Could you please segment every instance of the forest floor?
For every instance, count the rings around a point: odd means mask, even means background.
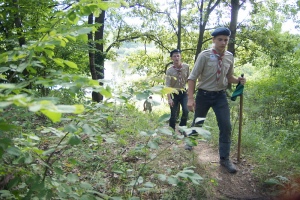
[[[251,164],[244,160],[240,159],[240,163],[237,163],[237,156],[233,154],[231,157],[233,162],[235,163],[238,170],[238,172],[234,174],[231,174],[224,168],[219,165],[219,155],[218,150],[211,145],[207,142],[202,142],[201,140],[193,150],[197,157],[200,165],[203,166],[205,176],[211,180],[212,187],[212,191],[208,193],[212,195],[207,198],[210,200],[270,200],[271,198],[267,196],[267,195],[259,185],[259,182],[253,177],[252,172],[255,167]]]

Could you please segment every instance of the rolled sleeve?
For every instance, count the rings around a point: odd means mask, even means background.
[[[170,74],[166,73],[165,84],[168,88],[169,87],[171,86],[171,78]]]
[[[200,53],[197,58],[193,69],[192,70],[188,78],[188,80],[191,80],[196,81],[202,72],[205,65],[205,58],[203,54],[204,53]]]

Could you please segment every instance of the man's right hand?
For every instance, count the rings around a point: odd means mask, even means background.
[[[174,103],[172,99],[169,99],[168,102],[169,106],[172,107],[173,107]]]
[[[188,109],[189,111],[194,112],[195,110],[195,104],[196,106],[194,98],[189,98],[187,104]]]

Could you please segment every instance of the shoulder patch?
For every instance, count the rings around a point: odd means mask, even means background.
[[[227,51],[226,50],[226,54],[231,55],[233,55],[231,52]]]

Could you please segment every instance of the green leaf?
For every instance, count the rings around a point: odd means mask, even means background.
[[[68,35],[64,37],[66,37],[69,41],[70,40],[74,42],[76,41],[76,38],[72,36]]]
[[[58,112],[63,113],[72,113],[79,114],[83,112],[84,110],[84,106],[79,104],[77,105],[57,105],[56,107],[58,111]]]
[[[43,152],[43,155],[49,155],[56,150],[54,149],[56,148],[51,148]]]
[[[93,29],[90,27],[84,27],[78,30],[77,31],[79,35],[81,34],[85,34],[90,33]]]
[[[36,148],[38,147],[35,147],[31,148],[33,152],[34,152],[39,155],[41,155],[45,152],[43,150]]]
[[[59,122],[61,119],[62,114],[58,112],[49,111],[49,110],[42,109],[41,112],[46,116],[53,122],[56,123],[54,122]]]
[[[77,16],[76,15],[74,11],[71,12],[67,15],[69,16],[67,16],[70,21],[74,22]]]
[[[172,135],[172,131],[168,128],[164,128],[166,127],[162,128],[159,128],[158,131],[166,135]]]
[[[139,176],[137,180],[138,183],[140,184],[144,182],[144,178],[141,176]]]
[[[92,128],[87,124],[84,124],[83,127],[82,127],[85,134],[92,135],[94,133]]]
[[[142,136],[148,136],[147,132],[143,131],[141,131],[140,134]]]
[[[38,136],[34,135],[29,135],[28,137],[33,140],[35,140],[39,141],[40,139]]]
[[[65,60],[64,59],[64,64],[65,64],[71,68],[74,69],[78,69],[77,64],[71,61]]]
[[[52,29],[44,27],[36,31],[37,32],[46,33],[50,31]]]
[[[165,122],[169,120],[170,118],[170,114],[165,114],[161,116],[160,116],[158,120],[160,122]]]
[[[81,143],[81,141],[80,137],[79,137],[76,135],[72,136],[71,136],[68,142],[70,145],[77,145]]]
[[[105,2],[101,1],[98,5],[101,10],[107,10],[110,6],[111,8],[110,4],[109,4]]]
[[[0,148],[4,149],[8,148],[8,145],[9,147],[12,143],[12,140],[9,138],[0,138]]]
[[[170,177],[169,176],[167,180],[169,184],[173,185],[177,185],[179,182],[178,178],[173,176]]]
[[[89,8],[91,7],[85,6],[83,7],[81,7],[80,10],[81,11],[83,15],[88,15],[92,13],[91,9]]]
[[[64,60],[60,58],[54,58],[53,61],[59,66],[64,67]]]
[[[0,67],[0,73],[6,72],[7,71],[11,69],[8,67]]]
[[[157,154],[153,153],[149,154],[150,159],[152,160],[156,158],[157,158]]]
[[[143,92],[141,93],[137,93],[136,95],[136,99],[139,100],[144,100],[148,98],[150,94],[150,92]]]
[[[112,93],[110,91],[103,88],[101,88],[100,91],[101,94],[107,98],[111,98],[112,97]]]
[[[269,178],[271,179],[266,180],[264,183],[268,185],[283,185],[279,182],[281,181],[278,181],[278,180],[274,178]]]
[[[0,190],[0,195],[1,193],[0,197],[7,199],[15,199],[15,196],[11,194],[9,190]]]
[[[199,135],[200,135],[204,138],[206,139],[210,139],[211,137],[211,133],[210,132],[206,130],[201,127],[193,127],[189,129],[195,130]]]
[[[52,58],[54,55],[54,51],[48,49],[44,49],[42,50],[46,53],[49,58]]]
[[[73,183],[77,182],[79,179],[77,175],[72,173],[71,173],[67,175],[67,181]]]
[[[184,140],[186,143],[187,144],[191,146],[197,146],[198,142],[197,144],[197,141],[195,137],[185,137]]]
[[[73,133],[77,131],[78,129],[79,128],[75,125],[71,123],[67,125],[64,127],[64,130],[67,132]]]
[[[147,145],[151,148],[154,149],[158,149],[158,143],[154,141],[149,141]]]
[[[83,194],[80,198],[80,200],[95,200],[95,199],[94,195],[90,194]]]
[[[151,182],[147,182],[145,183],[144,184],[145,187],[152,188],[156,186],[157,185]]]
[[[24,156],[25,158],[24,163],[27,164],[32,163],[33,162],[33,158],[31,154],[27,153],[25,153]]]
[[[4,84],[0,84],[0,89],[12,89],[16,88],[16,85],[15,84],[11,84],[8,83]]]
[[[18,72],[23,72],[24,70],[28,65],[28,63],[24,62],[22,63],[20,63],[20,64],[16,70]]]
[[[0,130],[5,131],[7,131],[12,130],[18,128],[18,126],[4,122],[5,121],[0,121]]]
[[[115,200],[123,200],[123,198],[121,197],[110,197],[110,199]]]
[[[4,63],[5,61],[5,64],[8,60],[8,53],[6,52],[1,54],[0,55],[0,63]]]
[[[168,177],[164,174],[158,174],[158,179],[162,181],[165,181],[167,178]]]
[[[86,190],[90,190],[94,188],[93,187],[90,183],[86,182],[80,182],[80,187],[86,189]]]
[[[16,177],[11,180],[9,182],[7,186],[8,188],[9,189],[13,188],[18,185],[18,183],[22,182],[21,181],[21,178],[20,177]]]
[[[57,174],[62,175],[64,174],[64,172],[61,168],[57,167],[54,167],[54,170]]]
[[[12,146],[14,147],[10,147],[7,149],[7,153],[15,156],[20,156],[21,154],[21,152],[19,148]]]
[[[178,92],[175,88],[167,87],[163,87],[165,88],[161,88],[160,92],[162,93],[160,94],[166,95],[164,94],[178,93]]]

